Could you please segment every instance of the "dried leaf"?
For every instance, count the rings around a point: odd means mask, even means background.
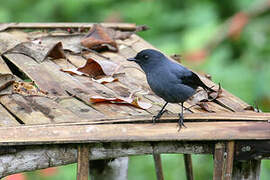
[[[49,57],[53,59],[66,58],[63,48],[62,42],[60,42],[56,43],[49,51],[48,50],[47,57]]]
[[[204,110],[208,112],[216,112],[212,110],[211,110],[208,105],[207,102],[198,102],[197,105],[199,106]]]
[[[118,66],[118,65],[110,61],[102,60],[95,60],[91,58],[88,58],[86,64],[83,66],[76,69],[61,69],[61,71],[63,71],[75,75],[73,74],[80,75],[84,75],[92,77],[102,76],[100,75],[112,76],[115,72],[115,71]]]
[[[110,83],[111,82],[118,81],[118,78],[115,78],[111,76],[104,76],[104,77],[97,79],[92,78],[93,81],[101,84]]]
[[[145,109],[149,109],[152,105],[149,103],[140,101],[138,97],[130,98],[119,97],[117,98],[110,98],[99,96],[93,96],[91,97],[90,98],[90,102],[95,103],[107,102],[112,103],[129,104],[138,108]]]
[[[76,68],[71,68],[67,69],[61,69],[59,70],[70,74],[73,75],[88,76],[88,74],[86,74],[77,70]]]
[[[198,104],[200,102],[207,101],[208,97],[208,95],[206,91],[200,88],[199,88],[195,94],[189,99],[192,105],[193,104]]]
[[[38,43],[36,42],[38,41],[31,42],[33,41],[28,41],[30,42],[24,42],[17,45],[13,48],[7,51],[6,53],[18,53],[26,55],[32,58],[39,63],[43,61],[48,57],[50,57],[54,59],[59,58],[65,58],[64,52],[62,48],[62,43],[60,42],[58,42],[55,44],[45,46],[45,45]]]
[[[22,94],[20,95],[29,96],[47,96],[48,93],[41,90],[37,87],[35,86],[34,82],[19,82],[17,81],[13,83],[13,93]]]
[[[90,49],[97,50],[97,51],[104,50],[104,49],[107,50],[116,51],[118,50],[116,42],[111,38],[107,31],[107,29],[99,24],[94,24],[86,36],[86,37],[81,40],[81,44],[86,47]]]
[[[12,85],[15,81],[16,79],[14,75],[10,74],[1,74],[0,72],[0,96],[10,94],[12,94]]]

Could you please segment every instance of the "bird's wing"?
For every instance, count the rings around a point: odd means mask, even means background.
[[[176,73],[176,75],[181,81],[181,83],[193,88],[194,89],[195,89],[199,86],[206,90],[213,92],[214,92],[214,90],[205,85],[198,76],[198,75],[194,73],[186,68],[178,64],[174,66],[174,73]]]

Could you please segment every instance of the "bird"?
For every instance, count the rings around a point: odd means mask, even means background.
[[[129,58],[126,60],[132,61],[138,64],[145,73],[147,81],[152,91],[158,96],[162,98],[165,102],[161,109],[156,116],[153,116],[153,125],[158,120],[159,120],[166,110],[165,108],[168,103],[181,103],[181,111],[179,114],[179,121],[178,119],[179,131],[182,127],[187,127],[184,125],[183,106],[184,102],[190,98],[191,96],[195,94],[196,90],[200,85],[205,91],[215,92],[216,91],[204,84],[198,76],[198,75],[178,63],[172,61],[168,59],[165,55],[158,51],[153,49],[145,49],[137,53],[135,57]]]

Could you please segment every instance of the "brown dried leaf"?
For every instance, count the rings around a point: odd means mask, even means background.
[[[76,69],[61,69],[61,71],[67,72],[74,75],[74,74],[79,75],[84,75],[92,77],[102,76],[100,75],[112,76],[115,72],[115,71],[118,66],[118,65],[110,61],[102,60],[95,60],[91,58],[88,58],[86,64],[83,66]]]
[[[41,90],[35,86],[34,82],[19,82],[17,81],[13,83],[13,93],[22,94],[20,95],[29,96],[47,96],[48,93]]]
[[[87,74],[86,74],[77,70],[76,68],[71,68],[67,69],[61,69],[59,70],[67,73],[68,73],[72,75],[87,76],[89,75]]]
[[[130,98],[126,97],[110,98],[99,96],[94,96],[90,97],[90,102],[95,103],[107,102],[112,103],[129,104],[135,107],[143,109],[149,109],[152,105],[149,103],[140,101],[138,97]]]
[[[64,50],[63,50],[61,41],[54,44],[46,46],[35,41],[30,41],[28,42],[23,42],[17,45],[13,48],[7,51],[6,53],[18,53],[26,55],[33,58],[35,61],[39,62],[39,63],[43,61],[48,57],[50,57],[54,59],[61,58],[65,58]]]
[[[99,24],[94,24],[86,36],[86,37],[81,40],[81,44],[86,47],[90,49],[97,50],[97,51],[104,50],[118,51],[117,45],[115,41],[110,36],[107,31],[108,31],[107,29]]]
[[[49,51],[48,50],[47,57],[49,57],[53,59],[65,58],[66,60],[66,58],[63,48],[62,42],[60,42],[56,43]]]
[[[118,78],[115,78],[111,76],[105,76],[103,77],[102,77],[98,79],[96,79],[92,78],[93,81],[101,84],[104,84],[116,81],[118,81]]]
[[[212,110],[211,110],[208,105],[207,102],[199,102],[196,104],[204,110],[208,112],[216,112]]]

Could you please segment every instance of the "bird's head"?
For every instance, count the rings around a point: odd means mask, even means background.
[[[160,52],[156,50],[152,49],[146,49],[141,51],[136,55],[136,56],[132,58],[128,58],[127,60],[129,61],[133,61],[140,65],[143,70],[145,71],[150,68],[154,68],[152,67],[158,64],[166,59],[166,57]]]

